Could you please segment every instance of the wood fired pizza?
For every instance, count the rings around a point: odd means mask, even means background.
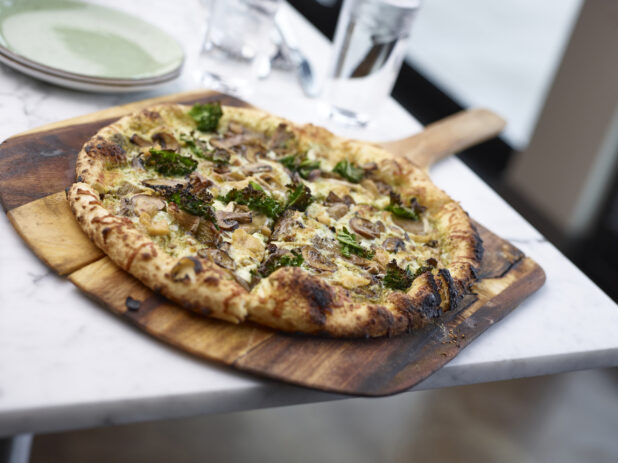
[[[367,143],[337,137],[325,129],[311,125],[299,125],[258,110],[209,104],[161,105],[124,117],[99,131],[80,151],[77,161],[77,180],[67,192],[71,208],[84,231],[114,262],[149,287],[190,311],[235,323],[253,322],[281,331],[340,337],[375,337],[417,330],[455,308],[473,284],[482,254],[482,243],[467,214],[410,161]]]

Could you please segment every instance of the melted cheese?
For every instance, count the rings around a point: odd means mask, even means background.
[[[233,231],[221,231],[220,241],[229,245],[228,254],[235,263],[237,276],[248,282],[252,281],[257,269],[267,256],[266,247],[271,242],[282,249],[297,250],[309,245],[315,247],[326,261],[336,265],[336,270],[328,272],[304,262],[303,268],[310,273],[319,274],[331,283],[353,290],[376,284],[375,269],[383,275],[385,266],[393,260],[402,268],[409,267],[413,271],[425,264],[427,259],[436,258],[443,267],[449,260],[449,254],[425,245],[428,241],[440,238],[427,217],[423,217],[423,233],[418,235],[408,233],[394,221],[391,213],[383,210],[389,203],[389,195],[382,195],[376,189],[330,177],[318,177],[312,181],[303,181],[311,190],[315,200],[303,213],[295,213],[292,238],[276,241],[269,238],[275,221],[253,212],[253,224],[244,224]],[[180,154],[193,157],[199,163],[196,172],[213,183],[207,188],[214,196],[226,194],[234,188],[241,190],[251,182],[256,182],[278,202],[287,202],[288,186],[292,181],[290,174],[282,164],[276,161],[277,155],[272,150],[259,157],[253,163],[240,154],[232,154],[228,165],[223,170],[210,161],[195,157],[188,147],[183,147]],[[165,209],[150,217],[130,217],[135,225],[150,235],[155,242],[173,256],[180,257],[194,254],[206,246],[189,231],[182,228]],[[142,181],[158,177],[155,171],[133,168],[130,162],[149,149],[129,144],[127,148],[127,164],[108,173],[103,205],[115,213],[121,213],[123,196],[132,196],[136,191],[157,194],[143,185]],[[337,236],[344,228],[355,233],[358,243],[373,254],[374,275],[356,260],[343,256]],[[329,215],[328,208],[322,201],[332,192],[341,197],[350,196],[354,202],[343,216],[337,219]],[[378,238],[371,239],[354,232],[350,222],[355,217],[361,217],[374,223],[381,222],[385,228]],[[167,129],[178,141],[193,136],[207,143],[214,135],[194,132],[190,126]],[[316,150],[309,149],[306,156],[310,160],[320,160],[322,169],[329,172],[334,166],[331,161],[320,156]],[[397,252],[389,252],[383,243],[390,238],[402,240],[405,247]],[[216,211],[234,212],[235,205],[215,199],[212,204]],[[117,192],[123,184],[132,192],[124,195]],[[142,134],[146,139],[154,133]]]

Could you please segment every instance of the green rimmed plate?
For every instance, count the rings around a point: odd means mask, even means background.
[[[134,16],[104,7],[71,0],[0,0],[0,61],[34,77],[73,88],[104,91],[132,91],[149,88],[169,82],[179,76],[184,60],[183,50],[173,38],[158,28]]]

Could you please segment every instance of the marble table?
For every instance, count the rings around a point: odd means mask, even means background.
[[[0,213],[0,436],[78,428],[339,399],[343,397],[267,381],[194,359],[155,340],[129,326],[80,293],[71,283],[55,275],[30,252],[10,225],[5,215]],[[492,327],[450,363],[413,389],[435,388],[618,365],[618,308],[607,296],[459,160],[452,158],[437,164],[430,173],[437,184],[459,200],[472,217],[496,233],[512,242],[542,265],[547,274],[547,283],[501,322]],[[118,96],[88,94],[52,87],[0,66],[0,140],[40,125],[135,100],[197,87],[191,78],[203,16],[198,2],[186,0],[179,9],[176,3],[141,1],[131,2],[104,2],[137,13],[167,30],[185,45],[188,54],[187,69],[180,80],[155,92]],[[315,101],[305,99],[292,75],[274,72],[249,99],[254,104],[297,121],[323,124]],[[343,131],[333,126],[331,130],[364,139],[387,140],[410,134],[421,129],[418,123],[392,100],[388,100],[374,125],[362,131]],[[329,42],[287,5],[284,9],[320,71],[328,60]]]

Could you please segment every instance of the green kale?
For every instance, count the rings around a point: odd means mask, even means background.
[[[300,211],[305,211],[306,209],[314,200],[312,196],[310,188],[302,182],[295,185],[290,184],[286,186],[290,189],[290,193],[288,197],[287,208]]]
[[[216,217],[214,208],[211,205],[213,198],[211,194],[205,191],[199,195],[195,195],[186,190],[179,190],[170,193],[167,197],[169,201],[175,203],[182,210],[190,214],[204,218],[210,221],[216,225]]]
[[[279,268],[289,266],[298,267],[302,265],[304,261],[304,259],[300,251],[295,249],[288,253],[281,255],[274,253],[260,265],[257,272],[259,276],[266,277]]]
[[[303,155],[292,154],[281,158],[277,160],[292,172],[298,172],[303,179],[307,179],[311,171],[315,170],[320,168],[320,160],[312,161],[303,157],[306,155]]]
[[[413,274],[410,270],[408,265],[404,270],[398,266],[394,258],[386,267],[386,274],[383,280],[383,285],[387,288],[405,291],[411,286],[414,280],[423,273],[432,269],[426,266],[420,266]]]
[[[195,141],[189,138],[186,138],[181,136],[181,141],[184,142],[185,146],[189,148],[193,155],[197,156],[199,158],[204,158],[204,153],[202,149],[198,146],[197,145]]]
[[[335,165],[333,172],[339,174],[340,176],[353,183],[359,183],[363,179],[364,175],[364,170],[353,163],[347,160],[342,160]]]
[[[221,117],[223,113],[219,102],[212,102],[214,103],[199,104],[195,104],[188,113],[196,123],[198,130],[205,132],[212,132],[216,131]]]
[[[212,162],[220,166],[228,164],[230,159],[230,153],[222,149],[208,149],[203,142],[200,143],[188,138],[181,138],[181,139],[194,155],[198,157]]]
[[[250,209],[263,214],[270,218],[276,219],[284,212],[285,208],[283,205],[266,193],[261,186],[251,181],[249,185],[241,190],[234,189],[230,191],[224,196],[219,196],[218,199],[225,203],[234,202],[241,205],[246,205]]]
[[[357,241],[356,235],[348,231],[345,226],[337,235],[337,239],[341,244],[341,252],[343,256],[348,257],[352,254],[356,255],[363,258],[370,259],[373,257],[374,253],[371,251],[366,249],[359,243]]]
[[[390,212],[394,215],[398,217],[411,220],[419,220],[419,214],[425,210],[426,208],[418,204],[416,198],[412,198],[410,207],[404,207],[399,194],[392,192],[390,194],[390,204],[384,209]]]
[[[190,156],[183,156],[173,151],[150,149],[150,156],[145,162],[145,167],[153,168],[159,173],[165,176],[183,176],[193,172],[199,163]]]

